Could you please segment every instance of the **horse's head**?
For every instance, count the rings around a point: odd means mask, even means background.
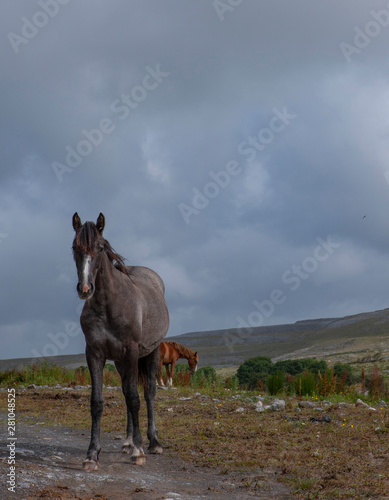
[[[105,241],[102,234],[105,224],[105,220],[104,216],[101,212],[96,223],[86,221],[83,225],[80,218],[76,212],[73,216],[73,227],[76,233],[73,243],[73,254],[77,269],[78,276],[77,291],[80,298],[84,300],[90,299],[93,295],[95,290],[95,282],[98,268],[102,254],[105,248]]]
[[[196,351],[194,355],[189,357],[188,360],[189,367],[191,375],[197,371],[198,358],[198,354]]]

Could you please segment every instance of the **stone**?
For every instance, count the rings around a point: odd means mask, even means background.
[[[315,403],[314,403],[310,401],[299,401],[298,406],[301,408],[314,408],[316,406]]]
[[[276,411],[286,410],[285,409],[286,405],[284,400],[280,400],[276,398],[272,403],[273,404],[265,406],[265,410]]]
[[[265,409],[263,405],[262,401],[258,401],[255,405],[255,411],[260,412],[264,412],[265,410]]]

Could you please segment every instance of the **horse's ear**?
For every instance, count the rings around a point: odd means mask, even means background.
[[[105,225],[105,218],[103,214],[101,213],[100,213],[96,222],[96,226],[99,232],[102,233],[104,229]]]
[[[81,228],[82,224],[81,220],[77,212],[73,215],[72,224],[73,222],[73,227],[76,232]]]

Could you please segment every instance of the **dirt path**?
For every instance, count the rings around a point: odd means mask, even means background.
[[[200,467],[184,462],[166,449],[163,455],[147,455],[146,466],[136,466],[130,463],[128,455],[120,454],[121,444],[116,433],[102,433],[102,451],[100,457],[100,468],[98,472],[84,472],[81,467],[89,440],[89,432],[60,426],[50,427],[42,420],[27,416],[18,419],[17,430],[16,471],[16,493],[7,490],[7,479],[9,450],[4,439],[0,447],[1,499],[35,500],[40,498],[63,499],[115,499],[160,500],[165,499],[186,500],[205,499],[224,500],[228,498],[250,499],[254,497],[265,499],[293,499],[285,486],[278,482],[273,471],[262,470],[258,473],[234,473],[222,474],[217,470]],[[5,412],[0,416],[1,428],[5,428]]]

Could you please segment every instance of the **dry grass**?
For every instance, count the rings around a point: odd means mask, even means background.
[[[157,391],[157,421],[160,439],[165,448],[165,452],[180,456],[184,459],[202,466],[216,467],[220,472],[239,471],[258,472],[258,480],[251,478],[247,488],[257,488],[261,481],[261,471],[271,469],[278,478],[292,488],[296,498],[307,499],[382,499],[389,498],[389,453],[388,448],[389,426],[389,405],[378,406],[376,411],[335,403],[320,411],[312,409],[295,410],[298,402],[296,398],[288,400],[285,412],[256,413],[253,402],[245,401],[244,395],[239,399],[231,399],[232,393],[227,391],[197,393],[194,389],[180,388],[176,390]],[[36,416],[50,424],[60,424],[82,428],[89,428],[89,391],[66,391],[40,390],[33,392],[22,392],[17,395],[17,414]],[[125,405],[121,391],[105,391],[106,402],[102,424],[103,432],[114,431],[124,435],[125,423]],[[146,434],[145,404],[141,410],[142,433]],[[324,415],[330,418],[330,422],[311,422],[311,418],[321,419]],[[5,400],[5,393],[1,393],[1,401]],[[244,408],[244,412],[235,412],[239,408]],[[181,400],[182,397],[192,397],[188,400]]]

